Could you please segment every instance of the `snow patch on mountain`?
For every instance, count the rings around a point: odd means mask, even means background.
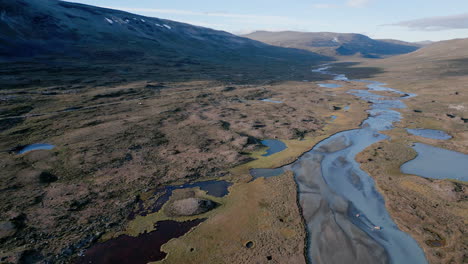
[[[114,21],[106,17],[105,16],[105,20],[110,24],[113,24],[114,22]]]

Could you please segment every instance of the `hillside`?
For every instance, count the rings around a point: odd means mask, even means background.
[[[376,58],[407,53],[412,52],[418,49],[420,45],[409,43],[400,42],[393,40],[375,40],[360,34],[321,32],[317,33],[309,32],[298,32],[290,31],[276,32],[259,31],[243,36],[249,38],[267,43],[273,45],[307,50],[329,56],[349,56],[358,55],[367,58]]]
[[[468,43],[468,39],[456,39],[450,40],[437,42],[430,44],[410,54],[406,54],[401,56],[389,59],[390,60],[403,60],[415,58],[421,59],[422,58],[426,59],[439,60],[444,60],[450,58],[464,58],[468,57],[468,49],[467,51]]]
[[[36,63],[59,66],[63,72],[63,67],[87,67],[92,63],[106,64],[106,70],[117,71],[110,65],[116,63],[128,63],[127,68],[136,62],[149,66],[137,72],[151,72],[162,77],[171,78],[186,75],[199,75],[205,73],[212,76],[236,70],[249,75],[249,70],[261,67],[264,74],[275,76],[292,65],[312,64],[329,59],[319,55],[301,50],[279,48],[224,32],[163,19],[146,17],[120,11],[54,0],[0,0],[2,8],[0,19],[0,60],[7,63],[32,60]],[[169,67],[177,72],[168,72]],[[35,64],[28,62],[29,67]]]
[[[436,78],[456,76],[465,76],[468,72],[468,39],[453,39],[455,40],[441,41],[428,45],[412,53],[402,55],[389,58],[379,61],[368,62],[363,65],[370,65],[384,69],[388,72],[397,72],[406,76],[410,79],[417,78],[433,79]]]

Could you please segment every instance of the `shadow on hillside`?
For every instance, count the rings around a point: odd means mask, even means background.
[[[468,75],[468,58],[462,58],[458,59],[444,60],[437,63],[440,65],[438,73],[439,76],[443,77],[464,76]]]
[[[92,60],[81,58],[59,58],[55,57],[49,58],[13,60],[0,60],[0,90],[10,89],[55,86],[64,86],[65,89],[82,85],[91,86],[110,86],[138,81],[157,82],[211,81],[218,81],[225,84],[262,84],[294,80],[303,81],[301,80],[316,81],[323,80],[328,77],[311,71],[320,64],[330,62],[333,58],[323,57],[319,60],[295,58],[286,60],[262,57],[246,60],[241,58],[237,59],[229,58],[219,58],[219,62],[203,61],[195,58],[179,57],[163,58],[127,57],[123,55],[110,58]]]
[[[360,63],[356,62],[339,62],[341,63],[337,63],[333,64],[332,71],[336,73],[343,74],[344,74],[350,79],[369,79],[375,77],[375,76],[384,72],[384,68],[372,67],[359,67]]]

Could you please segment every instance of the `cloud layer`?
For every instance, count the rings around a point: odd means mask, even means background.
[[[312,5],[313,8],[320,9],[339,8],[345,7],[349,7],[358,8],[367,6],[372,0],[347,0],[347,1],[341,4],[318,3]]]
[[[446,16],[432,17],[413,20],[399,22],[394,24],[389,24],[392,26],[399,26],[406,27],[410,29],[428,31],[437,31],[455,29],[468,29],[468,13],[463,14],[450,16]]]
[[[315,27],[324,27],[324,22],[312,19],[302,19],[294,17],[257,14],[244,14],[225,12],[205,12],[177,9],[166,9],[144,8],[106,6],[109,8],[147,15],[160,17],[160,15],[165,15],[165,18],[200,26],[224,30],[240,34],[250,33],[257,30],[280,31],[287,30],[306,31],[310,28]]]
[[[361,7],[365,6],[371,2],[371,0],[348,0],[346,3],[347,6],[354,7]]]

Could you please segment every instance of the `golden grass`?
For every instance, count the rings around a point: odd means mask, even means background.
[[[286,144],[287,149],[269,156],[261,156],[266,153],[266,149],[263,148],[251,153],[250,156],[256,160],[233,168],[230,171],[235,179],[246,178],[241,175],[249,175],[249,170],[253,168],[277,168],[293,162],[304,153],[310,150],[321,141],[336,133],[351,129],[356,129],[367,116],[365,111],[368,107],[367,103],[363,103],[362,101],[353,101],[350,105],[350,110],[346,111],[337,111],[332,114],[338,117],[334,120],[329,122],[320,133],[320,134],[314,137],[307,137],[302,140],[279,140]],[[322,117],[327,117],[332,113],[328,112],[326,113],[321,113]]]
[[[216,210],[215,214],[183,237],[169,241],[162,249],[169,254],[165,260],[156,263],[254,263],[260,260],[266,260],[266,255],[273,255],[276,260],[282,259],[286,261],[291,258],[292,263],[304,263],[303,251],[305,237],[299,211],[296,205],[296,191],[292,173],[281,176],[267,179],[261,178],[251,182],[237,184],[231,187],[230,193],[226,198],[222,207]],[[250,240],[256,245],[252,248],[248,249],[244,246]],[[283,245],[280,251],[271,245]]]

